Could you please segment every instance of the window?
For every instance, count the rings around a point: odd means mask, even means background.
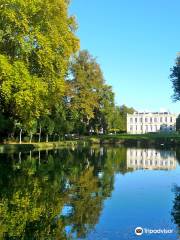
[[[133,123],[133,118],[130,118],[130,122]]]
[[[154,122],[157,122],[157,118],[154,118]]]
[[[165,117],[165,122],[167,122],[167,117]]]
[[[135,118],[135,123],[137,123],[137,118]]]
[[[145,122],[148,122],[148,118],[145,118]]]
[[[143,122],[143,118],[140,118],[140,122]]]
[[[160,118],[160,122],[163,122],[163,118],[161,116]]]
[[[133,126],[130,126],[130,130],[133,131]]]
[[[174,121],[173,120],[172,116],[171,118],[170,116],[170,122]]]
[[[153,120],[152,121],[152,116],[150,119],[151,124]]]

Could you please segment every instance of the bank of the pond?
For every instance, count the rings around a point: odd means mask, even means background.
[[[1,144],[0,147],[0,153],[6,152],[8,151],[12,152],[17,151],[29,151],[37,149],[39,150],[50,149],[56,149],[62,147],[70,147],[80,145],[84,145],[84,146],[88,144],[88,142],[80,140],[69,140],[67,141],[49,142],[31,143],[24,143],[18,144],[20,143],[15,143]]]
[[[108,135],[103,135],[99,137],[102,144],[118,144],[131,145],[150,146],[176,146],[180,145],[180,134],[178,133],[171,133],[173,134],[167,133],[149,133],[145,134],[136,134],[138,135],[132,134],[133,135],[128,134]]]
[[[23,144],[15,143],[1,144],[0,147],[0,152],[11,151],[29,151],[35,149],[43,150],[44,149],[53,149],[61,147],[69,147],[81,145],[82,146],[89,146],[95,144],[103,145],[106,144],[121,144],[129,146],[137,146],[148,147],[153,146],[158,147],[162,146],[171,147],[175,147],[180,145],[180,134],[155,134],[150,134],[135,135],[123,134],[111,135],[89,136],[85,136],[75,140],[64,140],[56,142],[52,142],[30,143],[21,143]]]

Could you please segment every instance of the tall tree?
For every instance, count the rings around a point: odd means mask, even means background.
[[[80,118],[82,122],[88,123],[90,119],[94,117],[94,108],[99,106],[98,105],[99,96],[98,94],[99,88],[103,83],[104,81],[101,69],[100,68],[95,59],[87,52],[89,51],[80,51],[79,54],[75,60],[72,64],[71,69],[71,71],[73,78],[70,82],[71,92],[71,107],[76,111],[78,111]]]
[[[171,213],[173,217],[174,221],[174,222],[177,226],[178,232],[179,235],[180,233],[180,186],[176,185],[175,185],[173,190],[175,194],[175,197],[173,203],[173,208]]]
[[[84,127],[84,131],[89,131],[92,127],[95,131],[95,128],[99,129],[101,127],[107,128],[107,124],[108,116],[111,110],[110,109],[114,104],[114,95],[112,92],[111,87],[107,86],[105,83],[102,71],[100,67],[95,58],[90,55],[88,51],[84,50],[79,52],[79,54],[72,63],[71,68],[71,74],[72,78],[69,82],[69,88],[71,89],[69,93],[69,108],[71,109],[71,113],[77,121],[76,126],[80,124],[82,130]]]
[[[101,132],[105,133],[111,128],[111,124],[113,113],[115,107],[114,100],[114,94],[112,91],[112,87],[105,84],[104,85],[100,87],[98,94],[99,94],[98,107],[94,109],[94,117],[91,121],[90,124],[90,128],[93,129],[96,133]]]
[[[68,17],[68,9],[69,1],[65,0],[39,0],[35,1],[27,0],[2,0],[0,8],[0,97],[0,105],[2,114],[6,116],[12,116],[13,119],[21,123],[26,130],[32,121],[39,119],[43,115],[50,115],[55,103],[61,101],[65,94],[66,84],[64,80],[67,72],[70,58],[79,48],[79,41],[74,34],[76,28],[76,24],[73,17]]]
[[[180,115],[179,115],[176,120],[176,130],[179,131],[180,131]]]
[[[179,101],[180,99],[180,56],[178,55],[176,59],[175,67],[174,65],[172,69],[171,67],[171,71],[170,78],[172,82],[173,86],[174,93],[173,96],[173,100],[175,101]]]

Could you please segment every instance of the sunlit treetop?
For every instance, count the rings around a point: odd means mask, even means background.
[[[18,60],[25,61],[31,73],[36,74],[39,76],[51,76],[55,74],[58,76],[64,76],[70,56],[78,50],[79,46],[79,41],[74,34],[77,27],[74,18],[68,16],[68,9],[69,1],[61,0],[35,0],[37,1],[29,0],[2,0],[0,7],[0,53],[8,56],[11,61]]]

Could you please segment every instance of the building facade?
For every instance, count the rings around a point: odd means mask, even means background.
[[[127,114],[127,133],[134,134],[141,134],[151,132],[169,132],[176,131],[176,120],[177,116],[176,114],[172,114],[168,112],[136,112],[132,114]]]

